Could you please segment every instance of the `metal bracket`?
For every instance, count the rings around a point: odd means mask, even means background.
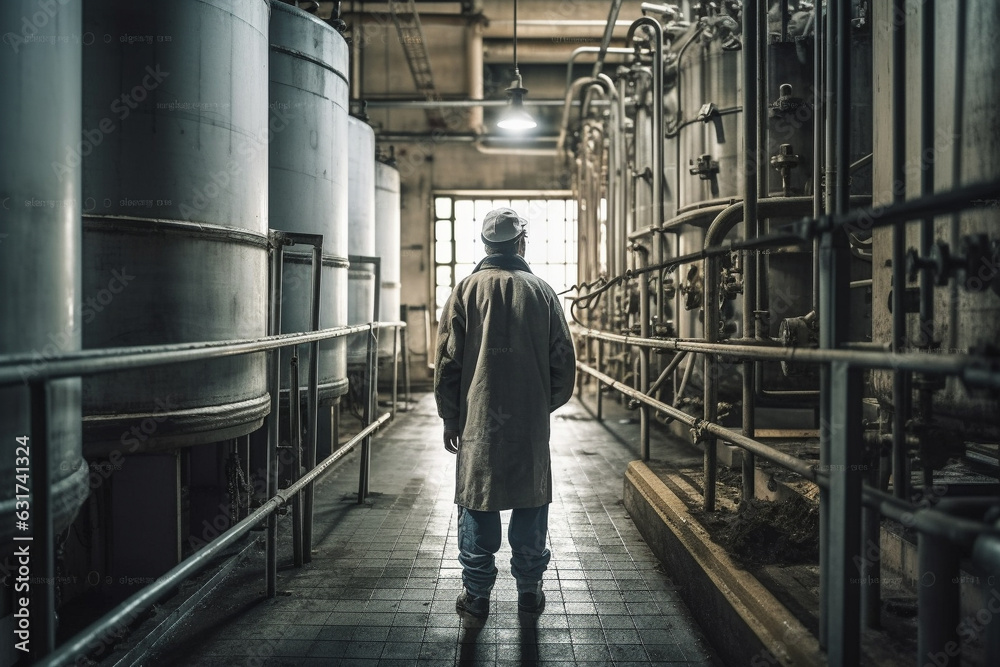
[[[715,127],[717,143],[725,143],[725,135],[722,116],[716,104],[712,102],[703,105],[699,110],[697,119],[703,123],[713,122]]]

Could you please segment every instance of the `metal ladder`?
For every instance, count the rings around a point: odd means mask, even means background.
[[[440,101],[441,99],[435,88],[424,35],[414,0],[390,0],[389,5],[391,14],[399,36],[400,43],[403,49],[417,89],[428,101]],[[426,109],[428,121],[432,129],[445,129],[447,125],[440,108]]]

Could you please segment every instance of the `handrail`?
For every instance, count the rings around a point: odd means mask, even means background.
[[[363,429],[348,442],[289,487],[279,491],[264,504],[202,549],[157,579],[155,583],[141,590],[120,604],[114,609],[66,642],[55,651],[37,664],[49,667],[56,667],[87,653],[87,649],[101,643],[101,639],[130,624],[145,610],[167,595],[180,583],[202,570],[215,556],[285,504],[308,484],[315,481],[336,462],[377,429],[390,419],[391,413],[387,412]]]
[[[979,549],[981,561],[994,557],[994,549],[999,549],[1000,528],[985,522],[958,516],[925,504],[915,504],[870,486],[865,486],[861,492],[864,505],[879,509],[881,514],[915,528],[920,533],[946,540],[967,549]],[[577,360],[576,366],[579,370],[627,396],[645,404],[691,427],[696,436],[708,433],[749,451],[813,482],[822,488],[828,488],[830,482],[828,473],[817,466],[720,425],[689,414],[639,391]]]
[[[830,363],[845,362],[852,365],[876,369],[902,370],[920,373],[955,375],[971,386],[1000,387],[1000,371],[995,364],[977,363],[966,355],[955,354],[907,353],[892,353],[858,350],[782,347],[775,343],[744,344],[738,343],[710,343],[700,339],[664,338],[645,338],[638,336],[614,334],[591,329],[580,331],[581,336],[646,348],[716,354],[748,360],[771,361],[790,361],[812,363]]]
[[[197,361],[271,350],[288,346],[336,338],[367,330],[407,326],[405,322],[390,322],[372,322],[363,324],[328,328],[317,331],[264,336],[259,338],[204,342],[99,349],[56,355],[52,358],[39,361],[30,355],[0,355],[0,386],[22,382],[31,382],[163,365],[185,361]],[[25,364],[32,364],[32,369],[25,368]],[[23,377],[25,372],[30,373],[30,377]]]

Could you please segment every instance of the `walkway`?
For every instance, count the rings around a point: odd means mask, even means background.
[[[432,397],[427,394],[374,441],[370,503],[356,505],[357,460],[354,454],[318,487],[315,545],[312,563],[297,571],[285,565],[279,574],[279,597],[263,600],[260,568],[254,564],[243,584],[231,582],[213,604],[151,662],[158,664],[239,665],[583,665],[718,664],[671,582],[620,505],[624,471],[634,452],[613,438],[574,401],[554,414],[552,444],[556,498],[550,510],[550,547],[554,555],[545,577],[546,609],[535,621],[516,612],[516,591],[509,570],[509,546],[498,554],[499,576],[486,622],[457,615],[454,601],[461,589],[461,571],[457,561],[456,512],[453,502],[454,458],[444,451]]]

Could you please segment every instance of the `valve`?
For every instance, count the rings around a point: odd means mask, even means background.
[[[702,305],[703,291],[703,279],[697,265],[693,265],[689,268],[685,283],[679,287],[680,291],[684,296],[684,304],[685,310],[693,310],[698,308]]]
[[[931,259],[921,257],[916,248],[908,248],[906,255],[906,269],[908,282],[915,282],[918,278],[921,271],[935,268],[935,262]]]
[[[689,170],[690,175],[698,175],[701,180],[714,180],[715,176],[719,173],[719,163],[711,158],[711,154],[702,154],[696,161],[693,157],[688,163],[693,166]]]
[[[808,107],[809,103],[799,97],[793,96],[793,88],[791,84],[786,83],[779,85],[779,96],[775,101],[768,105],[768,115],[772,118],[777,118],[787,114],[791,114],[803,107]]]
[[[908,281],[915,282],[921,270],[931,270],[934,276],[935,284],[939,286],[946,286],[952,278],[957,278],[961,275],[966,278],[966,287],[970,287],[974,284],[973,277],[982,288],[983,282],[994,282],[998,274],[994,260],[1000,253],[1000,245],[996,241],[991,244],[986,234],[979,234],[964,237],[962,241],[961,254],[953,255],[950,246],[941,240],[932,245],[928,258],[921,257],[915,248],[910,248],[906,253]],[[987,267],[986,275],[980,276],[982,267]]]
[[[780,174],[782,178],[782,186],[784,196],[791,196],[790,174],[792,170],[800,164],[800,156],[792,152],[793,149],[791,144],[780,144],[778,153],[770,158],[770,163]]]
[[[814,348],[818,346],[818,319],[814,310],[804,316],[783,319],[779,324],[778,339],[784,347],[803,347]],[[780,363],[783,374],[787,377],[802,374],[812,367],[782,360]]]

